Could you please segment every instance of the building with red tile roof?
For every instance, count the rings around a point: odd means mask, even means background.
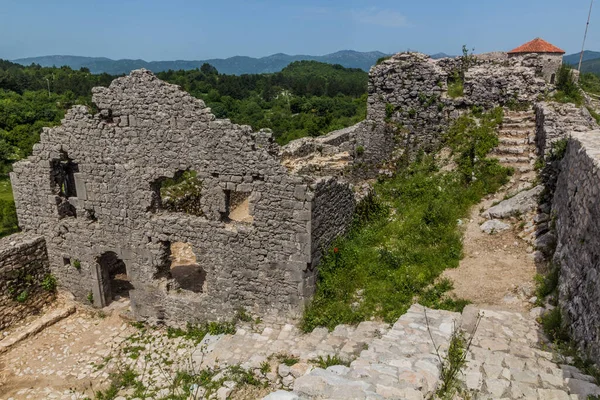
[[[540,38],[535,38],[535,39],[516,48],[508,52],[509,55],[515,54],[538,53],[558,54],[562,55],[565,54],[565,51]]]
[[[512,50],[507,53],[509,58],[516,57],[521,57],[531,55],[536,55],[542,58],[543,62],[543,67],[539,74],[552,84],[555,84],[556,74],[563,62],[563,57],[565,51],[550,43],[540,38],[535,38],[535,39],[520,46]]]

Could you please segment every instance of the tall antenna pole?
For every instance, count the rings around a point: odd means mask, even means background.
[[[581,54],[580,55],[580,59],[578,69],[579,72],[581,72],[581,67],[583,59],[585,44],[585,43],[587,36],[590,21],[592,10],[594,0],[591,0],[590,8],[587,22],[584,37]]]

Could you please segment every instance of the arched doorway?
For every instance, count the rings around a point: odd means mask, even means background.
[[[101,274],[101,287],[104,306],[109,305],[113,300],[125,297],[129,298],[129,291],[133,289],[133,286],[130,282],[125,264],[122,260],[118,258],[117,254],[113,252],[106,252],[96,259],[100,268]]]

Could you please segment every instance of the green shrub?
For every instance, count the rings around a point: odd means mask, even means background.
[[[244,308],[239,308],[236,312],[235,318],[234,318],[236,321],[249,322],[253,320],[251,316],[250,316]]]
[[[267,373],[271,372],[271,366],[269,362],[267,361],[263,361],[260,365],[260,371],[261,373],[266,375]]]
[[[393,105],[389,103],[386,103],[385,108],[385,117],[386,121],[392,120],[391,119],[395,110]]]
[[[560,309],[557,307],[546,313],[541,316],[541,321],[542,327],[544,331],[550,340],[554,342],[564,342],[569,341],[569,336],[565,326],[563,323],[562,316]]]
[[[454,74],[449,77],[448,82],[448,95],[452,98],[456,98],[464,96],[464,81],[457,70]]]
[[[94,297],[92,292],[89,292],[86,298],[87,298],[88,302],[91,304],[95,303],[94,302]]]
[[[16,301],[20,303],[24,303],[28,300],[29,296],[29,291],[28,289],[24,289],[26,290],[21,291],[16,298]]]
[[[549,273],[544,276],[539,274],[535,276],[536,286],[536,295],[540,301],[549,295],[554,293],[557,289],[559,280],[560,270],[557,266],[553,266]]]
[[[567,149],[568,145],[568,139],[563,138],[552,143],[549,156],[548,157],[548,161],[559,161],[563,159]]]
[[[454,396],[459,387],[459,383],[458,376],[461,370],[466,364],[467,342],[462,331],[454,331],[452,336],[450,342],[446,357],[442,361],[440,376],[442,383],[436,394],[436,398],[445,399],[454,399]]]
[[[51,274],[47,274],[41,283],[42,288],[47,291],[49,292],[53,292],[56,290],[57,282],[56,278]]]
[[[81,268],[81,264],[80,260],[75,259],[72,264],[73,266],[76,270],[80,270]]]
[[[563,103],[573,103],[580,106],[583,102],[583,97],[578,87],[573,78],[572,69],[564,63],[560,68],[557,74],[556,85],[557,92],[554,98],[557,101]]]
[[[357,146],[355,150],[356,151],[356,155],[359,156],[363,155],[365,150],[363,146]]]

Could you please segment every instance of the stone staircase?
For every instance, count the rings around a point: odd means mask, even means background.
[[[389,324],[378,322],[366,321],[355,326],[339,325],[330,333],[327,328],[316,328],[311,333],[303,334],[295,325],[287,324],[280,326],[269,326],[257,328],[247,325],[237,329],[235,335],[219,335],[210,339],[215,342],[204,355],[197,357],[196,361],[199,366],[214,368],[217,364],[221,367],[228,365],[235,365],[239,364],[246,369],[255,369],[260,368],[261,364],[274,356],[283,355],[288,355],[306,362],[321,357],[337,355],[343,360],[351,361],[375,338],[386,334],[389,329]],[[201,343],[200,348],[206,343]]]
[[[131,368],[152,395],[144,397],[158,399],[172,395],[174,379],[182,370],[197,373],[202,369],[213,368],[220,372],[212,379],[223,384],[211,395],[199,386],[178,388],[178,395],[188,394],[187,399],[250,399],[263,398],[271,400],[330,399],[397,399],[422,400],[433,397],[440,386],[440,361],[435,348],[444,357],[454,331],[475,332],[465,366],[458,377],[463,391],[457,399],[534,399],[585,400],[590,395],[600,395],[593,378],[568,365],[560,364],[560,358],[551,352],[533,317],[514,312],[487,310],[468,305],[462,314],[414,305],[392,325],[368,320],[355,326],[340,325],[330,332],[322,327],[304,335],[292,324],[271,325],[246,323],[232,335],[208,335],[199,343],[183,337],[170,337],[164,329],[137,329],[113,315],[102,320],[76,313],[39,334],[38,340],[10,350],[0,360],[6,368],[26,383],[26,387],[4,396],[0,380],[0,399],[9,400],[53,398],[64,400],[82,399],[87,395],[68,388],[77,387],[97,389],[108,385],[110,372]],[[258,392],[248,392],[248,388],[226,380],[227,367],[238,365],[272,388],[252,387]],[[351,364],[319,368],[318,357],[337,356]],[[132,391],[124,388],[119,399],[132,398]]]
[[[534,168],[536,157],[535,136],[536,132],[535,113],[532,111],[512,111],[505,109],[503,122],[498,131],[499,143],[498,147],[492,151],[491,157],[497,158],[502,165],[506,167],[512,167],[515,172],[513,179],[514,186],[525,186],[534,181],[536,174]]]
[[[600,390],[593,382],[593,378],[582,373],[572,366],[555,364],[556,355],[544,348],[546,341],[539,330],[539,325],[530,317],[516,312],[484,310],[469,305],[462,314],[436,310],[430,310],[415,304],[382,337],[373,339],[349,367],[333,366],[326,369],[316,368],[294,380],[293,392],[281,391],[270,394],[264,400],[337,399],[399,399],[420,400],[432,398],[440,384],[440,363],[435,350],[438,346],[443,358],[455,328],[469,333],[475,332],[466,360],[466,366],[458,376],[463,392],[454,398],[485,399],[509,399],[564,400],[587,399],[589,395],[599,395]]]

